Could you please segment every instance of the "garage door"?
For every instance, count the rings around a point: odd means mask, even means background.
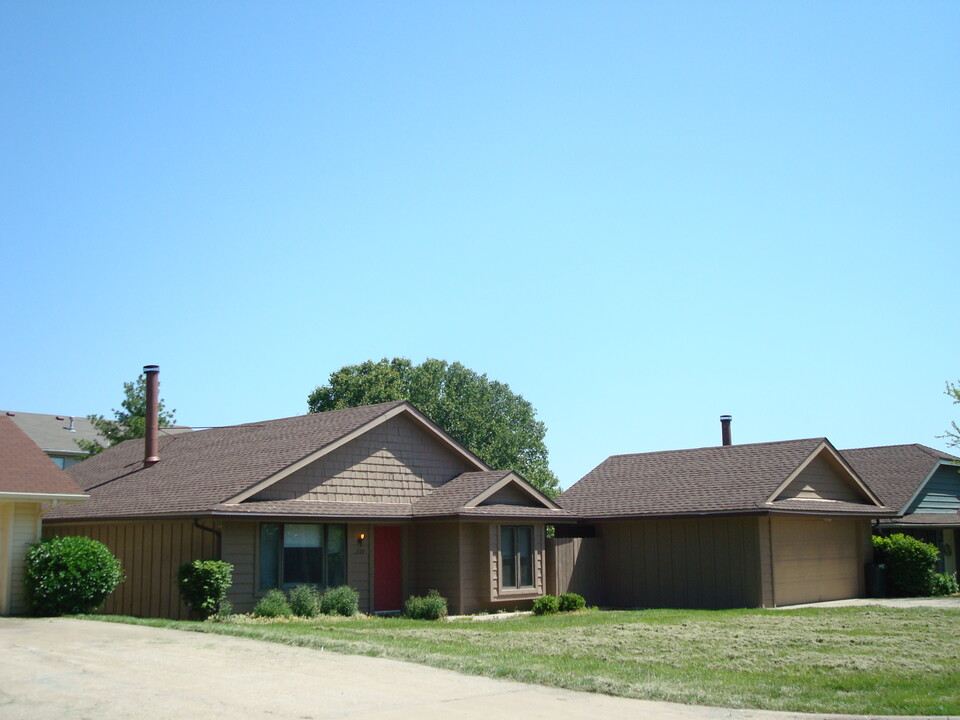
[[[831,519],[773,517],[771,527],[771,544],[773,564],[774,601],[776,606],[858,597],[860,588],[861,566],[858,531],[858,519],[835,518]]]

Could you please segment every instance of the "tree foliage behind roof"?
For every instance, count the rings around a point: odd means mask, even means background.
[[[121,409],[113,409],[114,419],[109,420],[100,415],[91,415],[87,417],[98,431],[109,443],[105,446],[95,441],[77,440],[76,444],[84,451],[92,456],[127,439],[144,438],[146,431],[146,379],[144,374],[140,374],[135,382],[127,382],[123,383],[124,399],[121,403]],[[168,412],[164,410],[164,401],[160,399],[158,405],[159,427],[171,426],[175,421],[174,416],[175,410]]]
[[[492,381],[457,362],[428,359],[418,366],[405,358],[383,359],[378,362],[367,361],[359,365],[346,366],[331,374],[327,385],[317,387],[308,397],[308,409],[312,413],[407,399],[452,437],[495,469],[514,470],[545,494],[554,498],[559,493],[559,484],[548,464],[548,451],[544,442],[546,431],[544,423],[536,419],[536,410],[523,397],[512,392],[507,384]]]
[[[951,426],[941,438],[945,438],[950,446],[955,447],[960,447],[960,427],[958,427],[957,422],[953,421]],[[952,399],[954,404],[960,404],[960,380],[956,384],[948,382],[946,386],[945,394]]]

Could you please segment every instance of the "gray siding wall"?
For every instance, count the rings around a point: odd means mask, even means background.
[[[87,536],[104,543],[122,563],[126,578],[108,598],[103,609],[105,614],[121,614],[142,617],[160,617],[186,620],[190,613],[181,601],[176,580],[177,570],[182,563],[200,559],[216,559],[216,538],[212,533],[203,531],[195,527],[192,520],[175,520],[104,522],[94,524],[44,524],[43,537],[64,536]],[[204,525],[213,526],[208,520]]]
[[[952,466],[940,466],[930,479],[925,487],[911,505],[907,512],[914,513],[950,513],[960,511],[960,467]]]
[[[719,518],[610,521],[597,523],[598,538],[602,540],[602,595],[607,605],[615,607],[654,607],[711,608],[755,607],[761,604],[760,536],[758,518]]]
[[[254,496],[251,500],[303,500],[349,502],[408,502],[421,497],[463,472],[476,469],[406,417],[398,416],[386,422]]]

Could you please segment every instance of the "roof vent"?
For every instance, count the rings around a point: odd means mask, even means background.
[[[720,419],[721,423],[722,437],[722,446],[728,446],[732,445],[731,430],[732,415],[721,415]]]

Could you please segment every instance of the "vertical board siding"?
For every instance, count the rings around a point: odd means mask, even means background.
[[[141,617],[165,617],[175,619],[188,619],[189,611],[181,601],[176,581],[176,573],[182,563],[200,559],[214,559],[216,541],[211,534],[195,527],[192,520],[152,520],[89,524],[47,524],[44,528],[44,537],[65,536],[86,536],[104,543],[122,563],[126,578],[107,600],[101,612],[109,614],[123,614]]]
[[[598,538],[582,540],[576,549],[564,539],[551,541],[557,544],[558,587],[563,587],[561,572],[570,574],[567,587],[583,587],[587,592],[579,592],[591,601],[617,607],[692,607],[713,608],[758,606],[760,599],[758,518],[711,518],[707,519],[653,519],[601,522],[597,524]],[[575,563],[572,570],[565,568],[568,561]],[[590,584],[599,589],[588,590]]]
[[[607,601],[603,593],[603,584],[601,580],[602,545],[600,538],[553,538],[547,540],[547,554],[551,577],[547,592],[558,595],[568,592],[578,593],[584,597],[589,605],[606,605]]]

